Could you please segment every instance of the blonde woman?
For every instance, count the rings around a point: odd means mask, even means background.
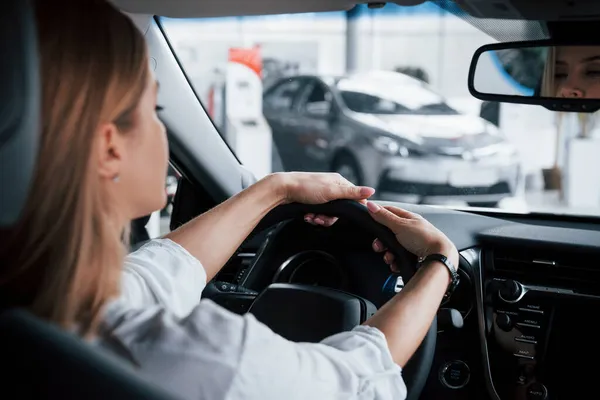
[[[199,300],[203,288],[268,211],[287,202],[321,203],[342,198],[364,201],[374,190],[353,186],[337,175],[293,173],[269,176],[162,239],[153,241],[125,259],[121,237],[130,220],[161,208],[165,202],[164,188],[168,157],[165,128],[156,115],[158,86],[150,69],[144,39],[129,19],[104,1],[68,2],[68,7],[41,0],[37,2],[43,89],[43,134],[35,181],[22,223],[8,233],[9,244],[0,251],[0,287],[9,306],[25,306],[41,317],[94,340],[110,351],[124,353],[138,365],[140,373],[184,398],[195,399],[296,399],[319,398],[404,399],[407,393],[400,371],[421,342],[430,325],[450,281],[450,271],[439,261],[426,262],[404,289],[364,325],[329,338],[318,344],[296,344],[281,338],[251,316],[235,316],[208,300]],[[403,246],[419,256],[444,254],[457,266],[458,256],[455,246],[442,233],[420,217],[400,209],[368,203],[373,218],[393,230]],[[378,241],[373,244],[391,265],[394,261]],[[322,216],[310,217],[311,222],[328,225],[334,221]]]
[[[556,54],[555,47],[549,47],[547,53],[545,65],[542,77],[541,89],[540,93],[542,97],[557,97],[557,89],[555,86],[555,81],[554,77],[555,71]]]
[[[548,49],[547,59],[542,79],[542,86],[541,91],[543,97],[585,98],[600,99],[600,46],[555,46]]]

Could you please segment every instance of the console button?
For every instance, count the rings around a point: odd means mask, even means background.
[[[524,322],[520,322],[516,324],[516,325],[520,327],[531,328],[536,329],[540,329],[540,325],[538,324],[533,324]]]
[[[533,333],[538,333],[540,332],[535,332],[531,331],[533,332],[528,332],[524,333],[520,336],[516,337],[519,339],[524,339],[522,340],[516,340],[526,342],[525,340],[528,340],[536,343],[533,344],[537,344],[537,337],[538,336]]]
[[[542,325],[544,318],[540,315],[522,314],[520,320],[521,323],[524,323],[529,325],[540,326]]]
[[[532,336],[523,337],[523,336],[521,337],[515,337],[515,341],[523,343],[534,344],[534,345],[537,344],[537,340]]]
[[[534,356],[521,354],[519,353],[514,353],[513,355],[518,358],[520,358],[528,360],[534,360]]]
[[[543,315],[544,314],[544,310],[538,305],[529,304],[522,307],[520,307],[519,310],[522,311],[530,313]]]
[[[527,387],[526,392],[527,400],[546,400],[548,397],[548,393],[546,387],[542,384],[538,382],[533,382]]]
[[[511,317],[509,315],[505,314],[497,314],[496,319],[496,323],[498,327],[502,330],[507,332],[513,329],[513,321]]]
[[[468,384],[470,377],[470,370],[467,364],[459,360],[448,362],[441,367],[439,373],[439,378],[441,383],[446,387],[450,389],[460,389],[464,387]]]
[[[527,348],[519,348],[515,351],[514,355],[521,358],[532,359],[534,359],[535,353],[533,349]]]

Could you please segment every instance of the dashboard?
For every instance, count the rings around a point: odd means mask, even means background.
[[[485,215],[424,206],[401,205],[411,211],[419,213],[448,235],[460,250],[460,284],[451,298],[441,305],[438,315],[438,336],[435,360],[422,399],[500,399],[531,400],[589,398],[595,391],[595,363],[600,355],[600,343],[592,326],[594,313],[600,305],[600,234],[598,226],[590,222],[564,221],[561,227],[549,226],[558,222],[516,215]],[[389,268],[371,248],[373,238],[341,220],[330,228],[315,227],[299,221],[290,221],[251,236],[216,279],[244,289],[237,300],[224,305],[236,312],[244,313],[255,296],[270,283],[281,282],[323,286],[350,292],[369,300],[379,307],[388,299],[382,294],[383,284],[390,275]],[[260,279],[249,282],[244,277],[266,252],[271,263],[261,266]]]

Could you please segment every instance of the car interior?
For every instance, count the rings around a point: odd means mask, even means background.
[[[460,253],[460,283],[452,296],[444,301],[423,343],[404,371],[409,399],[571,399],[595,397],[595,371],[600,349],[592,323],[594,312],[600,305],[600,221],[597,217],[539,213],[520,213],[486,209],[463,209],[403,203],[390,203],[422,215],[453,240]],[[387,265],[370,248],[373,238],[380,237],[400,258],[402,277],[408,282],[417,260],[400,247],[388,231],[374,222],[358,203],[339,201],[316,207],[292,205],[274,210],[257,227],[202,294],[235,313],[251,312],[275,331],[294,341],[315,341],[363,322],[389,299],[389,293],[382,292],[390,273]],[[161,87],[158,100],[165,108],[158,113],[167,128],[171,164],[181,175],[173,205],[169,228],[175,229],[257,181],[225,142],[203,106],[160,21],[160,17],[181,18],[241,16],[350,10],[357,0],[224,0],[217,2],[205,0],[113,0],[114,4],[127,13],[144,33]],[[3,310],[0,316],[0,361],[2,368],[0,398],[128,398],[173,399],[177,397],[136,376],[133,366],[97,351],[78,338],[44,322],[22,310]],[[27,193],[35,161],[39,123],[39,93],[34,20],[29,3],[21,0],[4,0],[0,6],[1,89],[0,118],[0,228],[10,227],[17,219]],[[503,42],[534,40],[549,46],[559,44],[598,44],[594,29],[600,18],[600,2],[555,0],[542,3],[532,0],[440,0],[435,3]],[[474,85],[477,53],[466,85],[482,100],[522,103],[565,111],[591,112],[599,109],[596,101],[481,94]],[[300,217],[310,211],[341,217],[334,226],[327,228],[305,224]],[[132,247],[137,248],[147,240],[148,217],[133,222]],[[411,8],[423,0],[395,0],[396,5]],[[385,2],[370,2],[369,7],[382,7]]]

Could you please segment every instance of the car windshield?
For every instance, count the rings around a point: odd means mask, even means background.
[[[377,10],[362,4],[347,12],[316,13],[218,18],[159,18],[165,34],[183,69],[221,135],[243,164],[259,178],[275,171],[337,171],[353,183],[375,187],[377,199],[463,208],[480,207],[518,213],[534,212],[599,216],[600,211],[600,127],[595,114],[555,113],[538,106],[488,102],[482,102],[469,94],[467,79],[472,56],[480,46],[498,41],[467,21],[429,1],[409,8],[391,4]],[[520,71],[516,80],[511,61],[515,54],[491,53],[479,61],[477,73],[491,91],[529,95],[537,89],[527,71]],[[486,31],[506,38],[509,25],[525,34],[531,25],[498,21],[495,28]]]
[[[425,82],[393,72],[388,74],[376,75],[370,78],[359,78],[341,79],[336,86],[346,107],[354,112],[370,114],[456,114],[457,112],[447,104],[443,98],[426,87]],[[395,75],[400,75],[400,79]]]

